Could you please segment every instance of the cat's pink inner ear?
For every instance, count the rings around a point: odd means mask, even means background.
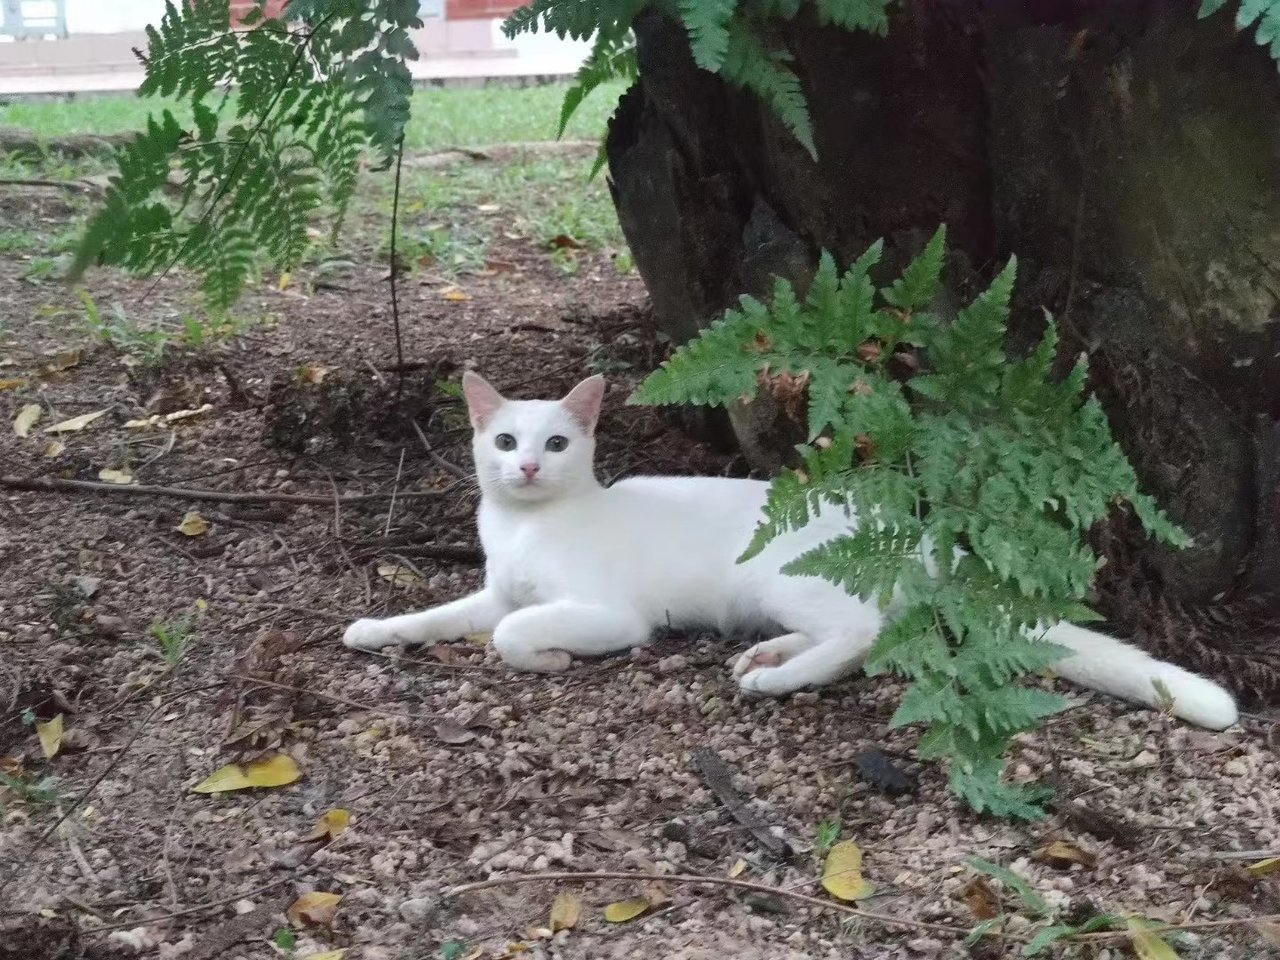
[[[604,376],[596,375],[582,381],[567,395],[562,399],[561,403],[588,434],[593,432],[598,419],[605,390]]]
[[[497,390],[478,374],[468,371],[463,376],[462,385],[471,423],[474,429],[482,430],[505,400]]]

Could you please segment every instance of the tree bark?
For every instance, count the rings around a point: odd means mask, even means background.
[[[1028,348],[1043,331],[1043,307],[1060,318],[1064,370],[1082,350],[1091,358],[1091,380],[1144,484],[1197,539],[1193,548],[1175,552],[1152,545],[1120,518],[1097,532],[1098,545],[1109,561],[1099,581],[1100,604],[1118,628],[1156,650],[1230,680],[1244,692],[1280,699],[1280,173],[1280,80],[1267,52],[1234,31],[1229,15],[1197,21],[1198,2],[1067,0],[915,0],[901,5],[886,39],[822,27],[806,15],[778,26],[778,39],[793,53],[813,114],[820,160],[814,162],[761,103],[695,67],[681,26],[649,13],[635,24],[641,78],[622,99],[607,140],[613,194],[623,228],[652,298],[656,323],[677,341],[687,339],[744,292],[763,293],[778,274],[804,287],[823,247],[848,263],[878,237],[887,239],[886,275],[897,271],[942,221],[951,241],[943,312],[972,297],[1010,253],[1019,255],[1020,276],[1011,332],[1014,349]],[[730,413],[730,426],[753,465],[770,472],[783,463],[797,430],[780,411],[758,401]]]

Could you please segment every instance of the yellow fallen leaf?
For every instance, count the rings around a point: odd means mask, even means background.
[[[1055,841],[1038,850],[1033,854],[1033,858],[1041,862],[1063,869],[1068,868],[1072,864],[1079,864],[1087,868],[1095,867],[1097,860],[1096,855],[1072,844],[1062,841]]]
[[[58,714],[52,720],[45,722],[36,722],[35,726],[43,754],[48,759],[52,759],[59,752],[64,732],[64,720],[62,714]]]
[[[301,381],[308,384],[315,385],[321,384],[333,368],[314,364],[303,366],[299,371],[298,376]]]
[[[378,565],[377,570],[379,576],[391,583],[400,586],[408,586],[421,582],[422,578],[411,569],[394,563],[383,563]]]
[[[463,639],[467,643],[471,645],[483,647],[492,641],[492,633],[474,633],[465,635]]]
[[[42,452],[44,457],[51,458],[59,456],[64,452],[66,448],[65,444],[57,440],[52,440],[47,443]]]
[[[455,286],[444,289],[441,293],[442,299],[455,302],[467,301],[471,299],[471,296],[459,288]]]
[[[641,896],[608,904],[604,909],[604,917],[607,922],[614,923],[626,922],[636,918],[647,911],[650,906],[649,900]]]
[[[242,768],[235,764],[229,764],[217,770],[199,784],[192,788],[194,793],[218,793],[260,787],[275,787],[289,784],[299,780],[302,774],[295,762],[288,755],[278,754],[254,762]]]
[[[208,609],[208,601],[203,598],[196,598],[195,605],[197,610],[202,612]]]
[[[312,831],[305,839],[310,841],[328,838],[333,839],[339,836],[348,828],[350,821],[350,812],[339,807],[328,811],[318,820]]]
[[[280,274],[277,286],[277,290],[284,291],[291,285],[292,279],[291,272],[285,271]]]
[[[138,419],[132,419],[124,422],[123,427],[129,429],[140,429],[155,426],[159,426],[162,418],[158,415],[152,415],[151,417]]]
[[[41,418],[42,408],[37,404],[28,404],[23,406],[13,421],[13,431],[19,438],[25,438],[29,436],[31,428]]]
[[[841,900],[854,901],[865,899],[874,892],[874,886],[861,877],[862,851],[854,841],[847,840],[836,843],[832,846],[825,861],[821,883],[827,892]]]
[[[7,378],[5,379],[0,379],[0,391],[20,388],[26,385],[27,381],[22,378]]]
[[[347,952],[345,948],[336,950],[317,953],[307,955],[300,960],[343,960]]]
[[[207,403],[197,408],[180,410],[165,414],[163,418],[165,423],[172,423],[181,421],[210,412],[213,408],[213,404]]]
[[[577,925],[581,914],[581,902],[572,892],[562,891],[556,897],[550,911],[549,925],[552,933],[573,928]]]
[[[1250,876],[1257,877],[1265,876],[1280,870],[1280,857],[1272,857],[1249,865],[1246,869]]]
[[[44,433],[52,433],[75,432],[81,430],[107,413],[105,409],[69,419],[45,428]]]
[[[748,865],[746,861],[740,858],[730,868],[727,875],[730,879],[738,878],[746,869]]]
[[[188,511],[175,530],[189,537],[196,537],[207,533],[210,528],[209,523],[196,511]]]
[[[1152,929],[1149,921],[1132,915],[1126,921],[1129,937],[1135,953],[1139,960],[1179,960],[1179,956],[1173,948]]]
[[[106,482],[123,485],[133,484],[134,480],[133,476],[125,470],[118,470],[106,468],[99,471],[98,475],[100,479]]]
[[[342,898],[341,894],[314,891],[299,896],[285,913],[291,922],[296,925],[329,926],[332,922],[338,905]]]

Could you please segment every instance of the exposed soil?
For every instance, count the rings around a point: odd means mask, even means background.
[[[346,621],[452,599],[477,583],[472,487],[451,468],[468,469],[466,423],[445,382],[472,365],[517,396],[558,396],[589,370],[608,371],[614,384],[600,429],[600,474],[738,472],[737,459],[694,442],[653,411],[622,405],[630,386],[664,354],[647,330],[644,288],[601,253],[582,252],[573,276],[526,240],[498,239],[485,270],[460,278],[464,300],[430,277],[404,277],[405,382],[395,373],[385,270],[369,250],[337,278],[306,271],[256,287],[241,312],[271,318],[201,350],[172,350],[151,366],[90,337],[71,319],[83,312],[69,290],[29,279],[29,262],[1,262],[0,377],[31,381],[0,392],[0,474],[97,480],[102,469],[126,471],[140,484],[324,496],[326,504],[193,502],[164,497],[0,490],[0,771],[27,784],[57,777],[52,797],[0,786],[0,958],[269,958],[348,948],[345,960],[454,957],[888,958],[960,956],[975,902],[1019,914],[1018,897],[964,865],[972,855],[1011,867],[1066,916],[1136,912],[1157,920],[1216,923],[1280,912],[1279,873],[1256,878],[1213,852],[1280,848],[1280,771],[1274,722],[1260,718],[1213,735],[1092,696],[1016,747],[1015,776],[1056,778],[1063,804],[1039,824],[990,822],[956,805],[938,768],[913,761],[916,733],[887,727],[902,688],[862,677],[783,701],[742,701],[724,664],[743,638],[666,636],[632,655],[584,662],[562,676],[515,675],[480,644],[459,642],[389,657],[351,652],[338,643]],[[876,895],[858,906],[905,923],[890,926],[739,888],[621,881],[509,885],[446,899],[447,887],[518,871],[626,871],[724,877],[744,859],[738,879],[823,897],[813,845],[824,820],[861,844]],[[724,810],[690,756],[710,745],[736,773],[736,787],[796,853],[782,864]],[[221,765],[284,752],[299,764],[302,780],[274,789],[207,795],[190,789]],[[190,303],[190,284],[173,277],[142,303],[145,283],[102,272],[89,279],[99,305],[118,300],[142,320],[170,317]],[[1248,925],[1194,927],[1179,944],[1182,957],[1265,957],[1268,946]],[[298,924],[293,954],[272,946],[287,907],[308,890],[343,894],[331,926]],[[881,793],[853,760],[869,749],[910,776],[906,793]],[[16,223],[66,215],[59,196],[23,196],[0,211]],[[585,906],[577,928],[545,936],[556,891],[575,890]],[[67,730],[59,755],[47,762],[29,722],[62,715]],[[648,893],[656,903],[641,919],[606,924],[603,904]],[[330,842],[306,841],[319,817],[335,807],[351,811],[351,827]],[[1033,855],[1055,839],[1086,850],[1097,862],[1056,866]],[[45,426],[103,409],[103,415],[50,452]],[[172,666],[161,654],[153,623],[181,636],[185,617],[191,644]],[[27,403],[44,410],[30,437],[20,440],[7,425]],[[1117,958],[1130,948],[1118,941],[1069,947],[1070,955]],[[975,956],[1017,956],[1017,942],[985,941]],[[191,509],[209,525],[196,537],[176,530]],[[392,498],[329,506],[326,499],[396,491]],[[1004,929],[1025,940],[1031,921],[1015,914]],[[210,408],[166,425],[165,414]]]

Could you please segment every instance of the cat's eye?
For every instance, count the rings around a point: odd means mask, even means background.
[[[503,433],[495,436],[495,445],[501,451],[507,452],[515,449],[517,445],[516,439],[511,434]]]
[[[567,447],[569,442],[566,437],[559,435],[554,435],[549,438],[546,443],[546,449],[551,452],[563,452]]]

